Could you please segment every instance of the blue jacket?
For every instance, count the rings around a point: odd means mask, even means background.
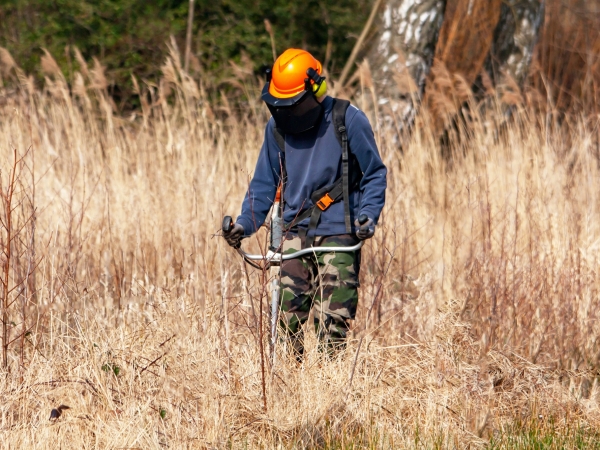
[[[273,133],[274,119],[270,119],[266,127],[264,142],[259,155],[253,178],[242,206],[241,214],[236,221],[242,225],[246,236],[253,234],[264,222],[274,200],[281,175],[281,161],[285,160],[287,179],[284,192],[284,203],[283,216],[285,223],[290,223],[297,215],[313,205],[310,197],[314,191],[333,184],[341,175],[341,146],[337,140],[332,122],[332,111],[333,99],[328,96],[323,100],[324,114],[320,124],[308,131],[297,135],[285,135],[286,150],[283,156]],[[350,152],[356,156],[363,175],[359,188],[350,194],[350,208],[352,228],[355,233],[354,219],[364,213],[376,223],[384,206],[387,170],[380,157],[371,126],[365,114],[351,104],[346,113],[345,124],[347,129]],[[314,235],[321,236],[345,234],[344,201],[340,199],[323,212]],[[298,225],[305,228],[308,226],[309,218]]]

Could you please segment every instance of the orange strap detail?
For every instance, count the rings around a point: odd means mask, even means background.
[[[329,193],[326,193],[322,198],[317,201],[316,206],[323,211],[325,211],[334,201],[329,195]]]

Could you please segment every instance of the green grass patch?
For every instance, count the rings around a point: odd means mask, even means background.
[[[570,425],[564,426],[557,425],[552,419],[547,422],[537,421],[535,423],[521,424],[517,423],[506,427],[495,433],[487,447],[489,450],[518,449],[545,449],[600,449],[600,431],[583,425],[579,426]]]

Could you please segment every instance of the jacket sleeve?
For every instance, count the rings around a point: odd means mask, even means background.
[[[361,181],[360,188],[362,193],[359,214],[365,214],[377,223],[385,202],[385,192],[387,185],[387,170],[381,158],[376,144],[371,126],[365,114],[354,106],[350,106],[347,112],[347,120],[348,140],[351,151],[356,157],[363,173],[363,177]]]
[[[278,145],[273,134],[273,118],[266,125],[264,141],[259,154],[253,177],[248,188],[245,198],[243,202],[241,214],[237,217],[237,222],[243,226],[245,236],[251,236],[263,224],[270,209],[273,204],[280,178],[281,166],[279,155],[280,154]]]

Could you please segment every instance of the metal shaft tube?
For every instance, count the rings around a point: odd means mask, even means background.
[[[280,293],[279,280],[275,278],[271,283],[271,350],[272,364],[276,363],[275,362],[275,351],[277,340],[277,329],[279,309],[279,295]]]
[[[281,253],[269,251],[266,255],[254,254],[248,254],[239,249],[238,250],[245,259],[251,261],[266,261],[271,263],[293,259],[301,256],[318,252],[350,252],[358,250],[363,246],[364,241],[360,241],[357,245],[349,247],[311,247],[289,254],[282,255]]]

